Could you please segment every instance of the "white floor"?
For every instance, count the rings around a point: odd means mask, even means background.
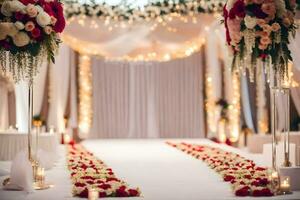
[[[222,199],[250,199],[250,197],[242,198],[235,197],[231,191],[230,184],[223,182],[220,176],[212,170],[207,167],[205,163],[183,153],[176,149],[165,144],[165,140],[90,140],[83,143],[86,148],[93,152],[109,166],[111,167],[118,177],[129,183],[133,187],[140,187],[143,197],[135,198],[125,198],[123,199],[150,200],[165,200]],[[64,150],[61,148],[61,159],[55,168],[47,172],[48,181],[55,184],[54,188],[44,191],[37,191],[33,194],[24,195],[24,192],[16,192],[0,190],[0,199],[10,200],[11,199],[33,199],[71,199],[71,187],[69,175],[65,165]],[[300,199],[300,191],[287,196],[278,196],[270,198],[254,198],[257,199]],[[260,157],[255,155],[239,152],[243,155],[255,160],[258,162],[262,162]],[[186,140],[180,139],[179,141],[186,141],[196,143],[207,143],[208,141],[202,139]],[[230,150],[236,151],[229,147],[221,147]],[[116,198],[105,198],[109,200],[111,199],[116,200]],[[3,176],[0,180],[2,182]]]

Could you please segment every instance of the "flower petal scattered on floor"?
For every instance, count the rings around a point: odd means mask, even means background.
[[[236,196],[272,196],[274,195],[271,188],[271,185],[268,179],[268,173],[267,168],[260,167],[256,165],[253,161],[245,158],[235,153],[226,151],[219,148],[209,146],[205,145],[200,145],[183,143],[175,143],[167,142],[167,144],[176,148],[208,164],[209,167],[213,169],[222,176],[224,181],[231,183],[233,191]]]
[[[98,159],[90,152],[85,149],[82,145],[78,144],[72,144],[67,146],[67,157],[68,169],[70,170],[73,187],[73,195],[85,198],[89,197],[88,196],[88,189],[93,188],[99,192],[99,197],[129,197],[140,196],[140,192],[139,188],[129,188],[127,183],[117,178],[111,168],[105,165],[104,162]]]

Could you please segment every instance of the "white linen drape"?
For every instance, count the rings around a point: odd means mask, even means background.
[[[160,63],[156,62],[150,62],[146,63],[142,62],[107,62],[95,59],[93,62],[93,114],[93,123],[90,135],[90,138],[142,138],[175,137],[204,137],[203,103],[202,72],[202,59],[200,54],[195,54],[190,57],[183,59]]]
[[[49,101],[50,101],[48,117],[48,125],[53,126],[57,128],[58,132],[65,132],[64,117],[68,96],[69,85],[70,79],[70,65],[74,64],[74,57],[70,48],[66,45],[62,45],[59,50],[59,52],[55,59],[56,59],[55,64],[52,64],[50,70],[50,97]]]

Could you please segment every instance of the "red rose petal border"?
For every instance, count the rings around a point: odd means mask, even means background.
[[[92,153],[88,151],[80,144],[73,144],[67,146],[67,162],[68,168],[71,173],[71,178],[73,186],[73,195],[79,197],[88,198],[88,189],[93,188],[99,192],[99,197],[136,197],[141,195],[139,188],[129,188],[127,183],[117,178],[113,172],[111,168],[107,167],[105,163],[95,157]]]
[[[245,158],[235,153],[229,152],[218,148],[205,145],[200,145],[184,143],[177,143],[167,142],[167,144],[176,148],[206,163],[209,167],[213,169],[222,176],[224,181],[231,183],[232,188],[236,196],[273,196],[274,194],[271,189],[271,185],[268,179],[268,173],[267,168],[260,167],[256,165],[253,161]]]

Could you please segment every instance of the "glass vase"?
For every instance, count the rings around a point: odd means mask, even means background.
[[[289,147],[290,141],[289,143],[290,120],[290,90],[289,86],[288,75],[284,74],[284,75],[280,72],[272,67],[271,66],[269,78],[270,94],[270,100],[271,122],[272,146],[272,167],[275,171],[277,168],[277,133],[284,134],[283,147],[284,145],[284,161],[283,166],[287,167],[291,166],[289,159]],[[279,125],[279,117],[283,121]]]

